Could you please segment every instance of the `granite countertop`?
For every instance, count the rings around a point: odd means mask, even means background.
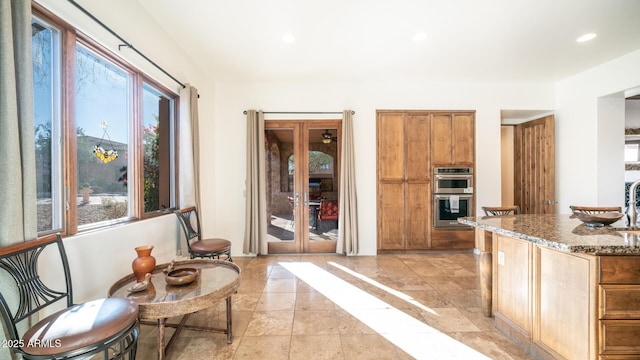
[[[598,228],[586,226],[579,220],[568,214],[522,214],[520,215],[467,217],[457,219],[460,223],[512,237],[521,239],[535,243],[539,245],[567,252],[591,254],[596,255],[607,254],[630,255],[640,255],[640,229],[636,229],[637,234],[624,233],[625,225],[623,219],[608,226]]]

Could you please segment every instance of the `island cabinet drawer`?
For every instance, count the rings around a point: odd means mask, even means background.
[[[600,256],[599,279],[600,284],[640,284],[640,256],[622,256],[608,255],[606,256]]]
[[[636,359],[640,358],[640,321],[636,320],[601,320],[600,351],[600,355],[634,355],[630,358]]]
[[[640,285],[600,285],[600,294],[601,304],[599,317],[602,319],[640,319],[640,289]]]

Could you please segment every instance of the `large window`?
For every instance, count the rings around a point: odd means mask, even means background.
[[[58,231],[68,234],[152,216],[175,206],[174,132],[177,95],[149,79],[136,69],[116,58],[60,20],[47,17],[36,11],[32,23],[35,121],[35,143],[37,160],[38,228],[39,233]]]

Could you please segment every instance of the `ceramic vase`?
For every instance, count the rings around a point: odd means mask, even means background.
[[[145,280],[145,275],[148,273],[152,273],[154,269],[156,264],[156,259],[150,254],[154,246],[146,245],[144,246],[140,246],[135,248],[138,257],[134,259],[132,265],[132,269],[137,281],[140,282]]]

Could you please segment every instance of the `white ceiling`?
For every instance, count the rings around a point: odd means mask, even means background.
[[[337,81],[528,82],[547,82],[561,79],[640,48],[640,0],[326,0],[322,1],[294,0],[193,0],[182,2],[171,0],[137,0],[196,62],[216,80],[229,81],[273,81],[282,82]],[[590,31],[599,35],[589,43],[576,43],[575,38]],[[412,42],[412,36],[420,30],[428,35],[424,42]],[[289,31],[297,37],[294,43],[283,43],[281,37]]]

